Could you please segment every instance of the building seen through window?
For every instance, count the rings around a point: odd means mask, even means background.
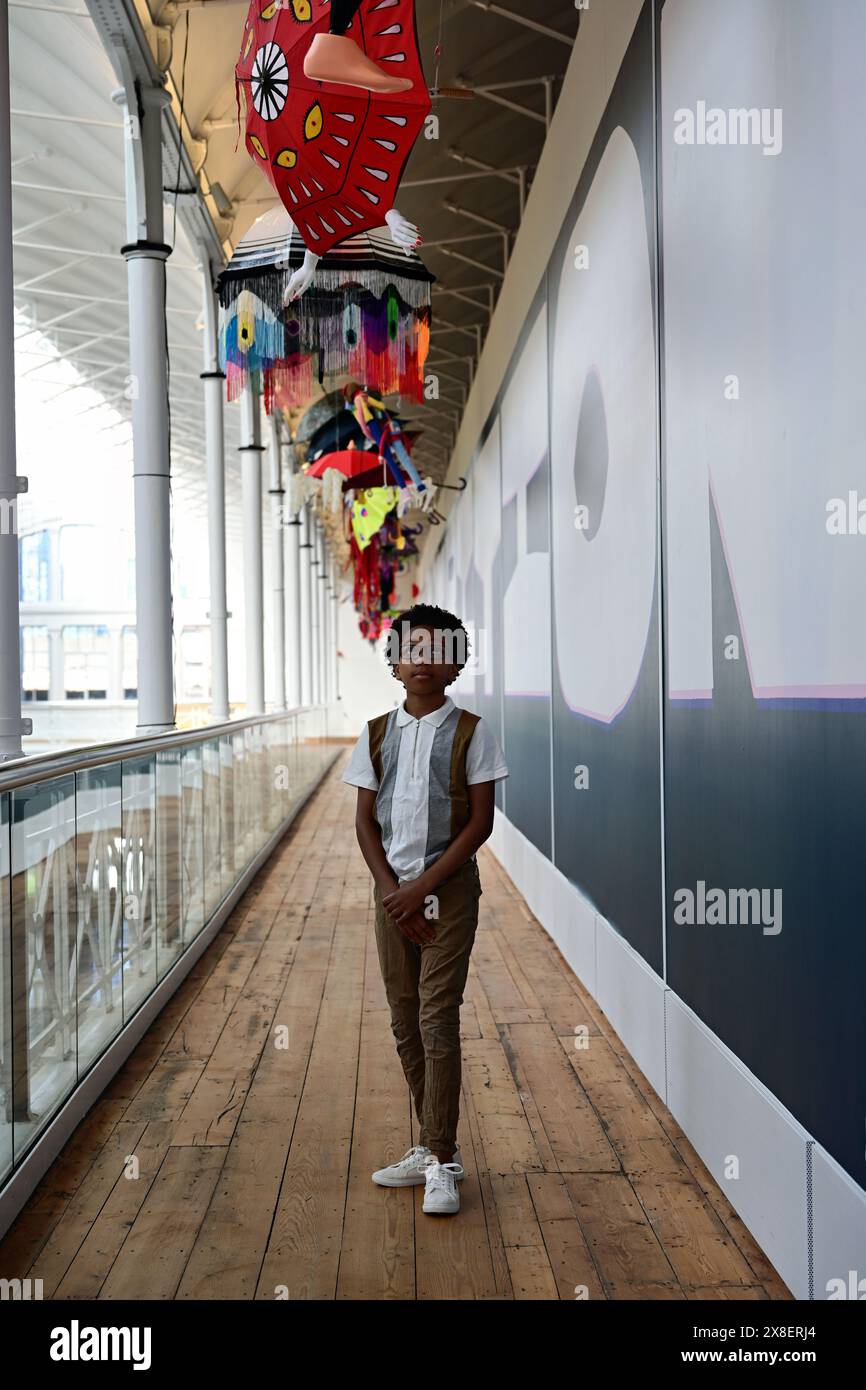
[[[137,661],[138,653],[136,628],[125,627],[122,634],[122,649],[123,671],[122,675],[123,695],[124,700],[137,700]]]
[[[189,702],[200,702],[209,698],[209,632],[205,627],[184,630],[181,640],[181,688],[183,700]]]
[[[50,643],[48,627],[34,626],[21,628],[21,641],[22,691],[24,700],[37,701],[47,701],[49,697],[50,679]]]
[[[108,628],[104,626],[77,626],[64,628],[64,675],[65,697],[70,700],[95,699],[107,699],[110,677],[110,653]]]

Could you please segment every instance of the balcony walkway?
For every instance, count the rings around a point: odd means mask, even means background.
[[[382,1191],[370,1182],[370,1172],[414,1143],[408,1094],[394,1047],[375,950],[371,885],[353,835],[354,792],[338,781],[343,756],[231,918],[67,1145],[0,1246],[0,1276],[42,1278],[45,1299],[574,1299],[578,1285],[593,1299],[785,1299],[789,1293],[646,1080],[489,852],[482,852],[481,919],[463,1014],[464,1059],[462,1212],[454,1219],[424,1217],[420,1189]],[[588,1050],[575,1051],[575,1028],[584,1023],[591,1033]]]

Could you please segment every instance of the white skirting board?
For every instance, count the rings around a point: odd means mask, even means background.
[[[595,910],[585,896],[497,810],[490,848],[579,979],[591,993],[728,1198],[797,1299],[839,1297],[843,1281],[850,1297],[863,1281],[859,1297],[866,1299],[866,1195],[775,1097]]]
[[[866,1194],[820,1145],[813,1144],[811,1157],[813,1277],[814,1299],[841,1298],[857,1298],[866,1301]],[[840,1282],[846,1291],[841,1293]]]
[[[801,1299],[809,1297],[808,1254],[807,1150],[810,1137],[780,1103],[670,989],[666,1001],[668,1068],[668,1094],[665,1101],[721,1188],[796,1297]]]

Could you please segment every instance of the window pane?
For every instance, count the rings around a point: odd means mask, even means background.
[[[76,774],[76,809],[78,880],[78,951],[77,962],[79,1074],[99,1056],[122,1026],[122,909],[121,768],[118,764],[103,768],[83,771]]]
[[[64,629],[64,683],[67,698],[74,699],[90,698],[95,699],[106,699],[110,681],[110,644],[107,626],[72,626]]]
[[[157,879],[155,831],[156,823],[156,768],[154,758],[141,758],[124,761],[122,770],[124,873],[123,1000],[124,1021],[128,1020],[157,984]]]
[[[11,1168],[13,1152],[12,1114],[12,1015],[10,882],[9,863],[9,799],[7,795],[0,795],[0,1182]]]
[[[12,892],[11,952],[13,1057],[12,1094],[15,1157],[17,1161],[75,1085],[77,1074],[75,814],[74,776],[68,776],[12,792],[11,860]]]
[[[221,768],[220,739],[215,739],[204,744],[202,749],[203,761],[204,843],[205,916],[207,920],[211,918],[222,900],[220,828],[221,822]]]
[[[236,859],[240,863],[240,856],[236,844],[236,819],[235,804],[237,779],[235,774],[234,753],[235,736],[228,734],[220,737],[220,826],[221,848],[221,888],[223,897],[227,895],[236,880]]]
[[[22,692],[24,698],[30,700],[47,698],[50,685],[50,654],[49,635],[47,627],[26,626],[21,629]]]
[[[21,599],[25,602],[47,602],[50,598],[50,537],[48,532],[43,530],[21,538],[19,549],[21,571],[19,591]]]
[[[136,698],[138,677],[137,668],[138,653],[137,648],[137,631],[133,628],[124,628],[122,634],[122,684],[124,692],[124,698],[129,699]]]
[[[173,748],[157,755],[156,770],[156,855],[157,877],[157,971],[159,979],[163,978],[181,953],[183,946],[182,866],[183,858],[181,809],[182,805],[181,752]]]
[[[184,946],[191,942],[204,925],[203,814],[202,751],[200,744],[184,750],[182,756],[182,806]]]

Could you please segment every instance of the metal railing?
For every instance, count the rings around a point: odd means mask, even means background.
[[[0,769],[0,1189],[93,1068],[240,886],[252,867],[316,785],[337,753],[327,743],[328,710],[326,706],[21,760]]]

